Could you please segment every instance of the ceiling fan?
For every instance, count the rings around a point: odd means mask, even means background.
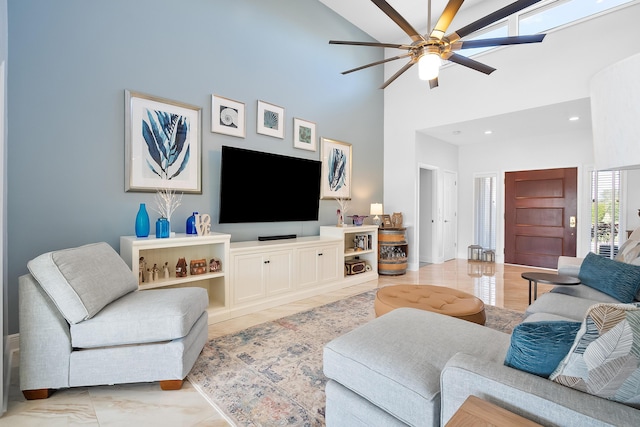
[[[450,0],[438,20],[434,28],[426,35],[422,35],[388,3],[384,0],[370,0],[395,22],[412,40],[412,44],[401,44],[330,40],[330,44],[365,46],[402,49],[407,51],[407,53],[382,60],[342,72],[346,74],[373,66],[403,58],[410,58],[408,62],[382,85],[381,89],[385,88],[416,63],[418,63],[420,79],[429,81],[431,90],[438,86],[438,74],[442,59],[447,60],[489,75],[496,70],[494,68],[454,52],[461,49],[477,48],[541,42],[546,34],[492,38],[465,41],[459,40],[470,34],[534,4],[542,0],[519,0],[469,24],[462,28],[445,36],[446,31],[465,0]],[[430,21],[431,0],[428,3]]]

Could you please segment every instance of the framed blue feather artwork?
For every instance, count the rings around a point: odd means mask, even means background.
[[[201,107],[194,106],[153,96],[127,90],[125,90],[125,192],[155,192],[159,189],[167,189],[189,193],[201,193]]]
[[[351,198],[352,157],[352,145],[347,143],[326,138],[321,138],[322,162],[322,174],[321,178],[322,182],[321,195],[321,199]]]

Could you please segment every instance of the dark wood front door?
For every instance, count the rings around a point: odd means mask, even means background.
[[[555,169],[512,172],[505,173],[505,263],[551,268],[556,268],[559,255],[576,256],[577,180],[577,168]]]

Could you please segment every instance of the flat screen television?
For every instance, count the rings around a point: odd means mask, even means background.
[[[321,161],[286,156],[226,146],[222,146],[221,159],[220,194],[220,210],[219,223],[244,223],[265,222],[310,221],[318,220],[320,193]]]

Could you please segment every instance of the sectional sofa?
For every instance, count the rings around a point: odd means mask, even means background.
[[[529,308],[522,323],[510,335],[462,320],[416,309],[404,308],[392,311],[328,343],[324,350],[324,371],[328,379],[326,390],[326,426],[444,426],[468,397],[474,395],[543,425],[554,426],[640,426],[640,400],[636,394],[625,403],[602,397],[586,389],[580,381],[570,386],[548,379],[554,375],[559,379],[571,378],[571,362],[582,363],[584,339],[594,340],[599,338],[590,331],[597,309],[616,314],[616,320],[626,322],[631,316],[640,317],[640,293],[633,283],[640,287],[640,267],[608,259],[591,255],[584,260],[561,257],[559,266],[562,273],[574,274],[591,283],[589,279],[579,274],[595,270],[597,274],[617,283],[622,280],[614,270],[621,264],[639,276],[629,280],[632,284],[627,293],[636,289],[630,300],[636,304],[622,304],[620,299],[586,284],[554,288],[551,292],[542,295]],[[640,389],[640,373],[637,353],[640,346],[640,332],[635,331],[625,365],[626,373],[636,378],[636,384]],[[546,369],[545,374],[528,372],[538,368]],[[624,329],[621,322],[616,329]]]

